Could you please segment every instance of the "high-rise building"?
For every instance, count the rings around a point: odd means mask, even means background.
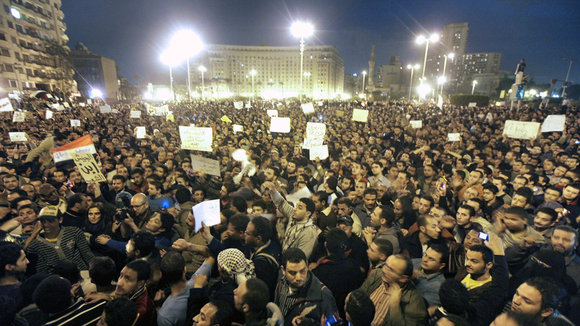
[[[491,77],[499,72],[501,61],[501,53],[491,52],[483,52],[481,53],[467,53],[460,56],[455,59],[455,62],[453,74],[453,78],[455,82],[456,91],[465,92],[471,87],[472,80],[477,80],[479,75],[485,74],[485,79],[487,80],[494,79]],[[477,88],[481,90],[486,88]]]
[[[466,50],[469,28],[468,23],[464,22],[445,25],[441,34],[440,40],[438,43],[430,45],[425,72],[425,76],[429,82],[435,83],[440,75],[442,77],[445,63],[445,56],[453,52],[456,58],[464,54]],[[445,68],[445,76],[453,76],[454,61],[449,59]],[[450,83],[455,83],[451,79]]]
[[[378,68],[379,71],[377,75],[377,87],[383,90],[389,96],[393,97],[397,97],[404,96],[408,88],[404,88],[403,73],[403,65],[401,61],[399,56],[391,56],[390,61],[388,65],[380,65]]]
[[[210,94],[214,96],[226,95],[245,96],[284,97],[291,97],[298,96],[300,89],[300,54],[298,46],[288,46],[282,47],[268,46],[210,45],[198,61],[208,69],[204,74],[205,95]],[[344,77],[344,64],[335,47],[326,45],[319,46],[306,46],[304,53],[302,93],[307,97],[320,98],[334,98],[343,93]],[[198,77],[194,80],[192,76],[192,84],[201,87],[201,74],[198,69],[197,65],[191,65],[191,75]]]
[[[74,78],[77,83],[79,92],[84,96],[91,97],[93,90],[98,90],[102,93],[102,97],[108,100],[117,100],[119,96],[119,81],[115,61],[109,58],[97,55],[90,52],[84,44],[78,43],[75,49],[72,53],[72,61],[75,71]]]
[[[19,92],[38,89],[48,91],[76,92],[76,84],[73,78],[73,72],[68,58],[71,50],[66,46],[68,38],[65,32],[64,14],[61,8],[61,0],[0,0],[1,5],[0,12],[0,86],[4,92]]]

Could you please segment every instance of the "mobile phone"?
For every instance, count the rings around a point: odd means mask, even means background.
[[[64,184],[70,189],[72,189],[74,186],[75,185],[71,182],[65,182]]]
[[[478,235],[481,240],[485,241],[489,241],[489,234],[483,232],[479,232],[479,234]]]
[[[442,183],[441,187],[443,191],[444,190],[445,192],[446,188],[446,183]]]
[[[580,140],[576,140],[575,143],[576,144],[580,144]]]

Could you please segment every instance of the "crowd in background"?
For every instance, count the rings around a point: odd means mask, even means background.
[[[575,106],[527,107],[512,110],[502,106],[462,107],[394,101],[384,102],[314,102],[314,114],[305,114],[297,101],[251,101],[241,109],[231,101],[198,101],[167,104],[172,117],[152,115],[143,103],[111,105],[114,113],[100,113],[98,104],[71,103],[46,120],[47,101],[28,98],[12,105],[26,114],[25,122],[13,122],[13,112],[0,113],[0,325],[353,325],[580,325],[580,264],[578,230],[580,219],[579,112]],[[107,182],[87,183],[72,160],[55,163],[51,150],[90,134],[96,150],[95,158]],[[502,132],[506,120],[543,122],[551,114],[566,115],[565,131],[542,133],[528,140],[505,137]],[[182,150],[179,125],[213,128],[212,152]],[[303,146],[307,122],[325,123],[329,158],[311,157]],[[220,207],[220,224],[196,228],[195,204],[218,199]],[[269,110],[278,110],[278,116],[291,118],[290,133],[270,132]],[[220,176],[207,173],[192,162],[192,154],[219,161]],[[369,110],[368,122],[352,121],[353,108]],[[26,132],[28,142],[11,142],[8,135],[14,131]],[[248,160],[236,161],[231,153],[243,148]],[[146,137],[137,139],[135,127],[146,127]],[[460,133],[460,141],[449,141],[448,133]],[[422,120],[422,128],[412,128],[410,120]],[[130,111],[141,111],[141,118],[130,118]],[[70,119],[80,120],[80,127],[71,127]],[[233,124],[244,126],[242,131],[233,132]]]

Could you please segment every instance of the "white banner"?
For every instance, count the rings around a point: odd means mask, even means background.
[[[421,129],[423,125],[422,124],[422,120],[411,120],[410,123],[411,127],[415,129]]]
[[[9,112],[14,110],[11,103],[9,98],[3,98],[1,99],[0,100],[0,112]]]
[[[272,117],[271,119],[270,132],[289,133],[291,129],[290,117]]]
[[[191,164],[193,169],[210,175],[219,176],[221,175],[220,170],[220,165],[218,160],[216,160],[195,155],[191,155]]]
[[[27,141],[26,134],[25,132],[9,132],[9,135],[11,142],[25,142]]]
[[[323,144],[325,134],[326,130],[326,125],[323,123],[318,123],[308,122],[307,125],[303,148],[310,148],[313,146],[319,146]]]
[[[72,119],[71,118],[70,123],[71,127],[80,127],[81,125],[81,124],[80,120]]]
[[[135,135],[137,139],[144,139],[146,136],[146,127],[144,126],[139,126],[135,128]]]
[[[314,108],[313,103],[304,103],[306,104],[301,104],[301,107],[305,115],[306,114],[311,114],[315,112]]]
[[[454,142],[455,141],[460,141],[460,133],[448,133],[448,141]]]
[[[25,112],[18,111],[14,111],[13,114],[13,122],[24,122],[25,120]]]
[[[369,111],[367,110],[358,109],[354,109],[352,119],[353,121],[364,122],[366,123],[368,121],[368,117]]]
[[[195,127],[179,126],[180,136],[182,142],[181,147],[183,149],[205,151],[210,152],[212,151],[213,131],[211,127]]]
[[[468,107],[476,107],[477,103],[475,102],[470,102],[468,105]]]
[[[544,121],[542,125],[541,130],[542,133],[547,132],[560,132],[564,130],[566,117],[564,116],[566,115],[548,115]]]
[[[328,150],[328,145],[323,145],[319,146],[313,146],[309,149],[310,159],[310,160],[314,160],[318,157],[321,160],[327,159],[329,155]]]
[[[204,201],[194,206],[192,209],[194,215],[195,223],[195,232],[198,232],[202,227],[202,222],[207,226],[213,226],[218,224],[221,222],[220,211],[220,202],[219,198],[214,200],[210,200]]]
[[[540,122],[527,122],[510,120],[506,120],[504,127],[503,134],[510,138],[523,139],[533,139],[537,137],[539,132],[540,126]]]

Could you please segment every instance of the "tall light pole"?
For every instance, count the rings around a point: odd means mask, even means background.
[[[362,83],[362,91],[363,97],[367,98],[366,97],[365,88],[365,79],[367,74],[366,70],[364,71],[362,71],[363,78]]]
[[[447,59],[454,59],[455,54],[454,53],[450,53],[446,55],[444,55],[444,62],[443,73],[442,77],[443,77],[441,85],[441,90],[440,94],[443,95],[443,88],[446,81],[446,71]]]
[[[568,82],[569,76],[574,59],[573,58],[569,58],[570,64],[569,62],[569,66],[566,77],[563,87],[563,89],[561,97],[563,98],[566,94],[566,90]]]
[[[303,60],[305,45],[304,39],[312,35],[314,31],[314,28],[312,24],[304,22],[295,22],[291,27],[291,33],[296,37],[300,38],[300,89],[299,98],[300,102],[302,101],[303,83]]]
[[[254,82],[254,78],[257,73],[258,72],[254,69],[253,68],[250,72],[251,77],[252,81],[252,98],[255,99]]]
[[[207,70],[207,68],[202,65],[198,67],[198,69],[201,73],[202,89],[202,94],[201,92],[202,100],[205,99],[204,92],[205,94],[204,79],[204,74]]]
[[[475,88],[478,83],[477,80],[473,80],[472,85],[472,91],[471,93],[473,96]]]
[[[414,70],[419,68],[419,64],[412,65],[408,64],[406,68],[411,70],[410,80],[409,93],[408,99],[411,100],[412,90],[413,76]]]
[[[191,57],[196,55],[203,50],[204,46],[202,41],[197,34],[190,30],[184,29],[176,32],[171,39],[169,47],[170,51],[171,51],[185,59],[187,63],[187,74],[188,94],[188,98],[191,99],[191,84],[190,61]]]
[[[422,35],[418,36],[415,43],[420,44],[426,43],[425,50],[424,62],[423,66],[421,79],[421,83],[424,81],[426,64],[428,54],[428,50],[430,42],[438,42],[439,40],[439,35],[437,34],[433,34],[428,37],[428,38]]]
[[[160,60],[165,64],[169,66],[170,80],[170,90],[172,95],[172,99],[175,101],[176,100],[176,96],[174,90],[173,84],[174,80],[173,77],[173,73],[172,71],[174,66],[178,65],[182,60],[184,58],[178,53],[170,48],[162,53],[160,57]]]

